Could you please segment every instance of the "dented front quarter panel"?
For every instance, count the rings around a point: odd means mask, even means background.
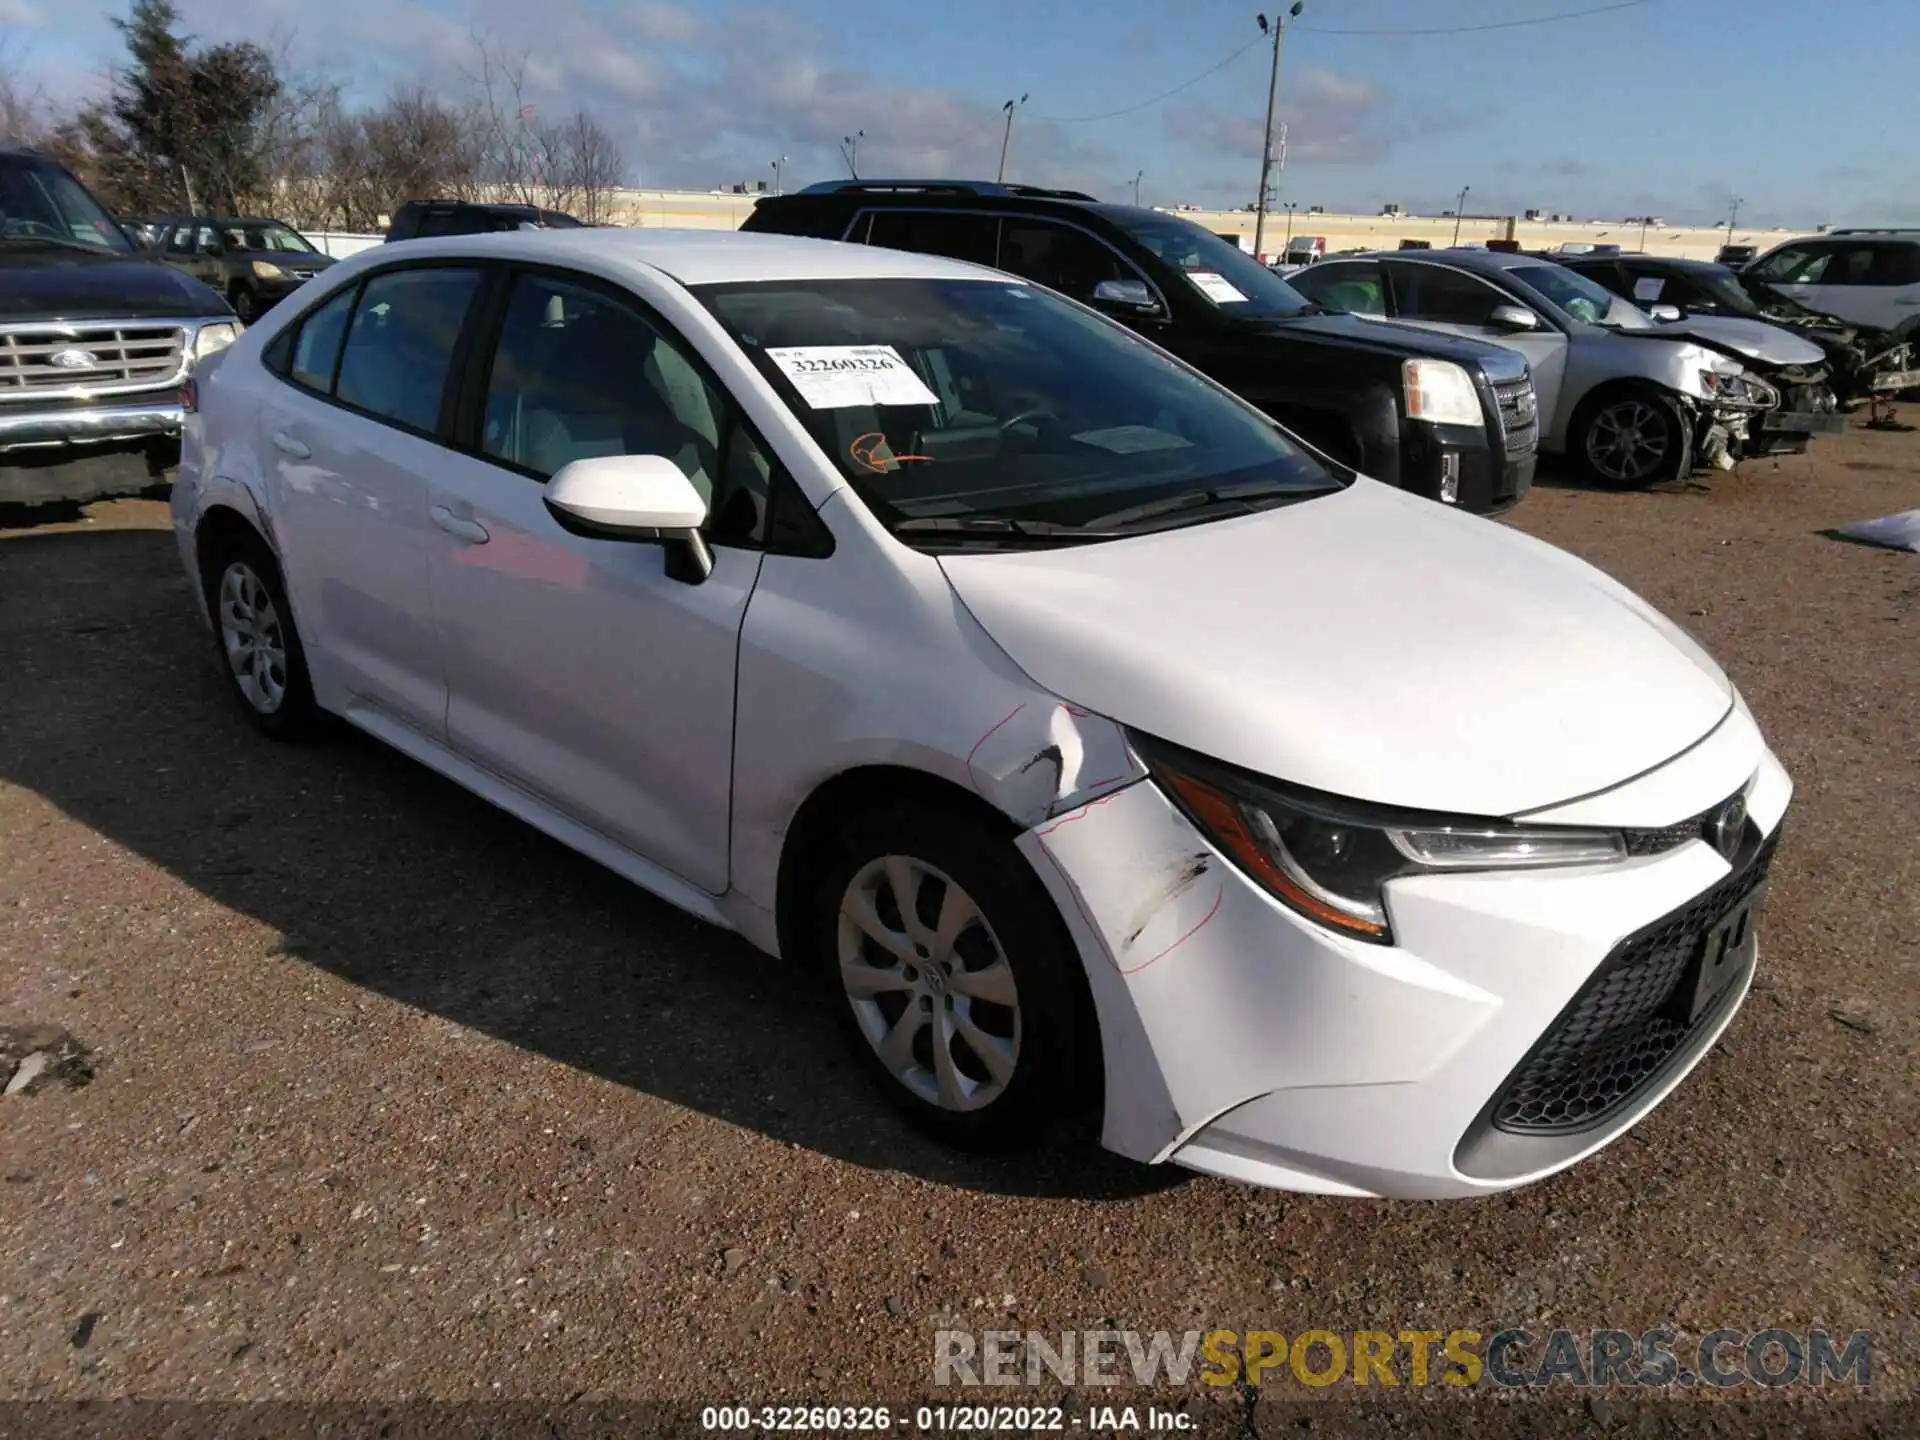
[[[1087,966],[1103,1037],[1106,1087],[1105,1146],[1142,1162],[1162,1160],[1197,1128],[1250,1096],[1300,1086],[1390,1085],[1418,1081],[1442,1064],[1500,1009],[1498,999],[1406,952],[1335,937],[1303,921],[1247,882],[1150,782],[1096,799],[1033,828],[1019,842],[1066,916]]]
[[[930,775],[967,790],[1026,830],[1143,777],[1119,724],[1046,691],[1008,658],[958,601],[935,558],[911,550],[885,534],[862,505],[836,493],[819,512],[837,539],[831,560],[768,556],[741,632],[736,721],[730,916],[761,947],[777,952],[773,919],[782,849],[793,818],[807,798],[832,778],[863,767],[894,766]],[[888,617],[885,626],[867,623],[875,612]]]

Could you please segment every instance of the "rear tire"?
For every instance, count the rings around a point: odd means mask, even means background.
[[[800,919],[800,934],[857,1061],[888,1102],[924,1133],[961,1149],[992,1152],[1021,1147],[1084,1124],[1095,1111],[1099,1072],[1098,1030],[1078,953],[1049,895],[1023,856],[984,820],[955,805],[859,811],[836,832]]]
[[[1653,386],[1633,385],[1613,387],[1582,402],[1570,426],[1567,450],[1580,476],[1590,485],[1610,490],[1637,490],[1686,475],[1691,469],[1691,433],[1687,418],[1677,399]]]
[[[315,700],[300,638],[294,623],[279,567],[265,542],[250,533],[232,533],[215,540],[202,565],[203,583],[221,670],[237,703],[254,727],[276,740],[309,739],[326,732],[329,718]]]

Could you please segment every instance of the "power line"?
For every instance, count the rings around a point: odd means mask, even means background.
[[[1468,25],[1426,28],[1345,29],[1301,26],[1302,31],[1318,34],[1342,36],[1432,36],[1482,32],[1561,22],[1632,8],[1646,4],[1650,0],[1617,0],[1613,3],[1580,10],[1544,16]]]
[[[1032,118],[1056,123],[1078,123],[1113,118],[1151,107],[1211,77],[1263,41],[1263,35],[1238,48],[1210,68],[1170,89],[1138,103],[1108,112],[1070,117],[1038,116]]]

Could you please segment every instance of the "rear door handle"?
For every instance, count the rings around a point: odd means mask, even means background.
[[[286,430],[279,430],[273,435],[272,442],[277,449],[292,457],[302,459],[310,458],[311,452],[309,446],[290,435]]]
[[[491,538],[486,528],[475,520],[457,515],[448,506],[436,505],[430,510],[430,517],[435,525],[450,534],[469,543],[478,544],[485,543]]]

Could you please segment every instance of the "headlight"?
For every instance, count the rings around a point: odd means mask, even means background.
[[[201,326],[195,338],[192,352],[194,360],[201,360],[225,348],[238,338],[240,332],[238,324],[228,322],[219,322]]]
[[[252,274],[259,279],[275,279],[282,278],[285,272],[277,265],[270,262],[256,261],[250,263]]]
[[[1701,385],[1705,393],[1712,398],[1732,403],[1764,406],[1777,403],[1777,393],[1763,381],[1744,373],[1725,373],[1703,369],[1698,372]]]
[[[1339,933],[1385,945],[1392,939],[1384,898],[1384,884],[1400,876],[1420,873],[1503,870],[1611,863],[1626,858],[1625,837],[1614,831],[1519,825],[1413,814],[1284,787],[1136,734],[1132,741],[1152,774],[1193,823],[1247,875],[1297,913]]]
[[[1409,359],[1402,363],[1408,417],[1436,424],[1482,426],[1483,418],[1479,398],[1469,373],[1458,364],[1434,359]]]

